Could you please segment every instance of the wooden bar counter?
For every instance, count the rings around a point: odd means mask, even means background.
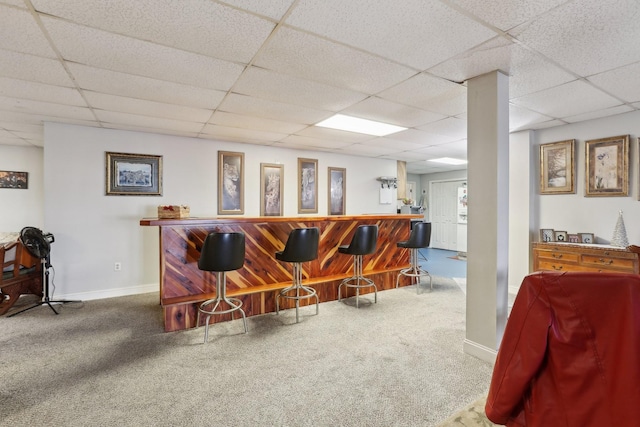
[[[337,300],[337,289],[341,280],[353,274],[353,256],[338,253],[338,246],[349,244],[358,225],[378,224],[379,232],[376,252],[363,258],[363,274],[375,282],[379,290],[394,288],[398,270],[409,266],[409,250],[397,248],[396,242],[409,239],[411,220],[421,219],[421,215],[376,214],[375,215],[314,217],[235,217],[168,219],[144,218],[140,221],[140,226],[158,226],[160,235],[160,301],[163,309],[165,331],[174,331],[195,327],[197,303],[215,296],[215,275],[199,270],[197,265],[203,243],[207,235],[212,232],[245,232],[246,247],[245,264],[240,270],[227,272],[227,294],[241,299],[247,317],[275,311],[275,293],[292,283],[292,265],[275,260],[275,252],[283,249],[291,230],[295,228],[318,227],[320,231],[318,259],[303,264],[304,283],[316,289],[321,302]],[[231,320],[228,314],[212,316],[212,322]],[[294,302],[281,301],[283,309],[290,308]],[[409,284],[408,280],[401,280],[401,285]]]

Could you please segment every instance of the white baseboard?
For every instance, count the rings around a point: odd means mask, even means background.
[[[139,285],[134,287],[118,288],[88,292],[75,293],[62,295],[55,294],[55,299],[78,300],[84,301],[101,299],[125,296],[154,292],[159,292],[159,286],[158,282],[153,284]]]
[[[493,364],[495,361],[497,354],[497,350],[492,349],[483,345],[469,340],[465,338],[463,345],[463,351],[468,354]]]

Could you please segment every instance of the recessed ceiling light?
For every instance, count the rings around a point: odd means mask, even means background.
[[[405,130],[407,130],[407,128],[370,120],[353,117],[340,114],[335,115],[315,125],[317,126],[360,133],[377,136],[384,136]]]
[[[453,165],[461,165],[466,164],[469,162],[467,160],[451,158],[447,157],[443,157],[443,158],[432,159],[428,160],[428,161],[446,164]]]

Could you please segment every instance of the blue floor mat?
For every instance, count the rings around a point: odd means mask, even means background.
[[[427,248],[425,249],[420,249],[420,266],[426,270],[432,275],[453,278],[466,278],[466,270],[467,264],[466,260],[452,259],[458,255],[457,251],[442,250],[442,249]],[[425,257],[427,261],[424,260]]]

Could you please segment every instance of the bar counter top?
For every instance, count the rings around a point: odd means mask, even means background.
[[[177,219],[144,218],[140,220],[140,226],[158,226],[160,236],[160,300],[164,315],[165,332],[195,327],[197,303],[215,297],[215,274],[199,270],[197,265],[203,243],[207,235],[212,232],[244,232],[246,239],[245,264],[240,270],[227,272],[227,295],[242,299],[246,316],[259,315],[275,311],[275,293],[291,284],[292,278],[291,264],[275,260],[275,252],[283,249],[291,229],[306,227],[318,227],[320,231],[318,259],[303,264],[303,283],[316,289],[321,302],[337,300],[337,289],[341,280],[353,274],[353,257],[338,252],[338,246],[349,244],[357,227],[361,225],[377,224],[379,229],[376,252],[363,257],[363,274],[375,282],[379,290],[394,288],[398,270],[409,266],[409,253],[407,249],[398,248],[396,243],[408,239],[412,221],[423,219],[423,215],[401,214],[367,214],[367,215],[276,217],[257,217],[229,216],[206,218],[193,217]],[[212,317],[212,322],[230,320],[230,314]],[[402,286],[409,283],[401,280]]]

